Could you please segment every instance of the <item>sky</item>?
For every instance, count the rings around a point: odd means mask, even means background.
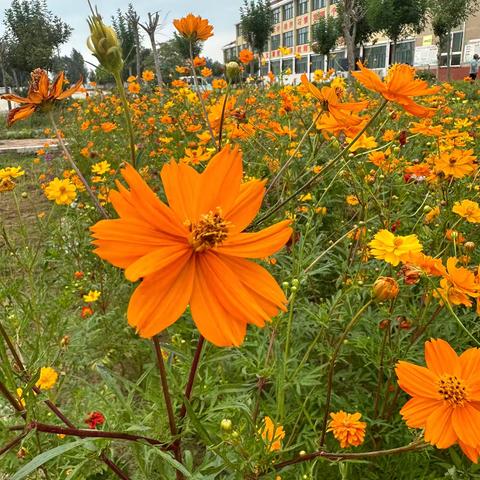
[[[235,25],[239,20],[239,10],[244,0],[130,0],[140,17],[142,21],[146,21],[148,12],[160,11],[162,18],[166,16],[165,27],[157,36],[157,41],[162,42],[172,38],[174,28],[172,24],[173,19],[179,18],[190,12],[208,19],[214,27],[214,35],[205,42],[203,55],[219,61],[224,61],[221,48],[235,39]],[[74,29],[68,42],[61,47],[61,54],[69,54],[73,48],[79,50],[87,61],[96,64],[96,60],[90,53],[86,45],[86,40],[89,34],[88,26],[86,21],[89,11],[87,0],[47,0],[48,9],[60,17]],[[126,11],[129,0],[92,0],[92,4],[96,4],[106,24],[111,24],[111,16],[119,9]],[[0,36],[4,30],[3,20],[4,9],[10,4],[10,0],[0,0]],[[145,34],[143,43],[149,47],[149,42]]]

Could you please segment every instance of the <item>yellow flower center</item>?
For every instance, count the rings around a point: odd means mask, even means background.
[[[225,241],[228,236],[228,230],[230,222],[223,220],[221,209],[217,209],[216,213],[211,211],[209,213],[201,215],[199,221],[195,224],[190,224],[189,228],[191,232],[190,242],[195,252],[201,252],[210,249],[219,245]]]
[[[403,239],[401,238],[395,238],[394,241],[394,246],[397,248],[401,246],[403,242]]]
[[[450,403],[454,407],[459,406],[463,406],[465,402],[469,400],[468,395],[467,388],[463,380],[453,375],[443,375],[437,382],[438,389],[438,393],[442,396],[444,400]]]

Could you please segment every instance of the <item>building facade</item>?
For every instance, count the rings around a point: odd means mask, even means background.
[[[319,18],[336,14],[338,0],[271,0],[271,6],[275,22],[274,30],[263,55],[261,68],[263,76],[270,71],[277,75],[283,72],[285,81],[295,83],[303,73],[310,75],[317,69],[325,70],[331,67],[340,72],[347,70],[346,48],[341,44],[331,53],[328,66],[324,56],[315,54],[311,48],[312,27]],[[357,51],[357,57],[362,59],[372,68],[384,74],[390,63],[407,63],[423,70],[430,70],[441,78],[445,78],[448,55],[446,50],[439,52],[432,31],[428,28],[419,35],[406,38],[398,42],[392,59],[391,43],[386,37],[376,36]],[[450,61],[452,78],[460,79],[467,75],[469,68],[468,64],[475,53],[480,54],[480,16],[474,15],[453,30],[450,45]],[[225,62],[236,59],[240,51],[248,46],[242,35],[240,24],[236,24],[235,41],[223,47],[224,58]]]

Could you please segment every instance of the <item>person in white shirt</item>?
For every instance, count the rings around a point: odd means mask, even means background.
[[[474,54],[472,61],[470,63],[470,69],[469,76],[472,81],[475,81],[476,79],[479,67],[480,64],[479,59],[480,58],[478,54]]]

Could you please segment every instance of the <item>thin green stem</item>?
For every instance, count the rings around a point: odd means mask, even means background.
[[[373,300],[371,299],[363,306],[362,306],[347,325],[344,330],[337,343],[331,357],[327,380],[327,388],[325,409],[320,440],[320,445],[324,445],[326,434],[331,399],[333,387],[333,378],[336,361],[341,348],[347,336],[356,324],[360,317],[370,305]]]
[[[121,74],[119,72],[115,74],[114,73],[114,77],[119,94],[122,102],[124,115],[128,131],[129,137],[130,153],[131,163],[133,167],[136,167],[136,154],[135,139],[133,127],[131,119],[131,112],[128,101],[126,95],[124,86],[121,78]]]
[[[388,102],[387,100],[384,100],[376,112],[357,135],[352,140],[347,146],[343,149],[331,160],[327,164],[321,171],[313,176],[285,199],[265,213],[258,221],[256,221],[254,226],[258,226],[284,206],[317,181],[319,177],[323,174],[327,168],[336,163],[336,161],[349,151],[351,148],[365,132],[369,126],[373,123],[383,110]]]

